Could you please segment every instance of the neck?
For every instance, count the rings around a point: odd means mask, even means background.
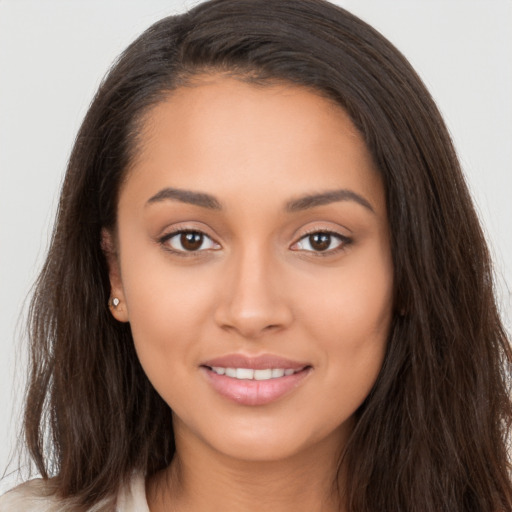
[[[325,439],[320,443],[283,460],[262,461],[233,459],[217,452],[197,439],[177,439],[177,450],[171,465],[148,481],[148,500],[152,512],[197,512],[212,512],[222,510],[243,510],[247,512],[270,510],[274,512],[339,512],[343,509],[339,502],[336,477],[340,453],[340,439],[333,434],[333,439]]]

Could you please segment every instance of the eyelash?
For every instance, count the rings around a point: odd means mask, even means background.
[[[174,249],[167,243],[171,240],[176,237],[187,234],[199,235],[202,237],[201,244],[202,246],[206,238],[214,244],[219,245],[218,243],[214,242],[212,238],[205,233],[199,230],[195,229],[180,229],[165,235],[158,240],[165,250],[182,257],[196,257],[207,250],[217,250],[217,249],[189,250],[180,250]],[[180,245],[182,245],[180,239]]]
[[[352,239],[337,232],[331,230],[325,229],[314,229],[307,232],[296,242],[292,245],[294,246],[314,235],[327,235],[330,237],[338,239],[341,243],[333,249],[329,249],[322,251],[316,251],[312,250],[304,251],[311,254],[315,257],[326,257],[335,255],[344,250],[352,243]]]
[[[197,256],[206,251],[215,250],[211,248],[194,250],[174,249],[169,246],[168,242],[174,238],[186,234],[199,235],[202,237],[201,246],[207,238],[211,243],[220,247],[218,243],[205,233],[199,230],[191,229],[180,229],[162,236],[158,241],[165,250],[182,257],[190,257]],[[334,255],[346,249],[346,247],[352,243],[352,239],[334,231],[328,230],[316,229],[306,233],[298,240],[292,244],[292,247],[314,235],[326,235],[337,239],[341,242],[336,248],[320,251],[308,250],[301,250],[318,257],[325,257]],[[302,249],[291,249],[297,251]],[[180,239],[180,245],[183,246]]]

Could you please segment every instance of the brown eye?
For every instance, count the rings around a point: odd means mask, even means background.
[[[331,241],[332,236],[328,233],[317,233],[309,235],[309,239],[310,245],[314,251],[325,251],[330,247]]]
[[[180,234],[180,241],[181,245],[185,250],[190,251],[196,251],[202,246],[204,235],[198,232],[185,232]]]
[[[168,235],[161,239],[161,243],[169,249],[176,253],[201,252],[205,250],[218,249],[221,247],[216,243],[207,235],[199,231],[192,231],[194,230],[187,231],[183,230]]]
[[[337,249],[342,248],[346,245],[351,243],[351,239],[340,234],[323,231],[319,231],[317,232],[311,233],[301,238],[292,248],[292,250],[297,250],[316,253],[335,253]]]

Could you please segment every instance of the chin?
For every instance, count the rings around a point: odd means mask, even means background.
[[[238,428],[231,430],[223,430],[216,435],[211,429],[204,440],[216,451],[221,453],[230,458],[250,462],[278,462],[305,454],[310,450],[317,450],[322,443],[327,443],[331,446],[341,446],[343,435],[339,429],[329,432],[308,432],[306,427],[299,430],[281,427],[270,428],[255,428],[251,431]]]
[[[242,440],[231,441],[228,446],[221,447],[224,455],[230,458],[248,462],[278,462],[292,457],[301,453],[304,449],[303,445],[294,443],[289,441],[286,443],[269,441],[269,439],[262,439],[249,442]]]

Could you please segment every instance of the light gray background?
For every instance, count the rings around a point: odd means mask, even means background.
[[[110,64],[129,42],[156,20],[196,4],[194,0],[0,0],[0,476],[5,468],[15,443],[18,426],[17,413],[24,383],[23,321],[18,321],[26,297],[41,265],[47,245],[61,180],[74,138],[92,96]],[[423,78],[438,103],[452,134],[494,254],[503,315],[510,333],[512,301],[512,89],[512,0],[339,0],[338,2],[376,27],[406,55]],[[12,477],[0,482],[0,491],[13,483]]]

